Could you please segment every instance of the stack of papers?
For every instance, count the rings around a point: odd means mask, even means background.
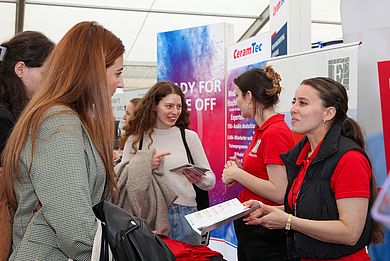
[[[206,175],[206,172],[210,170],[205,168],[204,168],[188,163],[181,166],[172,169],[169,171],[181,173],[185,170],[191,171],[191,172],[196,174],[199,175]]]
[[[250,209],[246,207],[236,198],[233,199],[213,206],[187,215],[185,217],[194,231],[201,235],[202,235],[220,226],[228,223],[234,220],[245,216],[256,209]]]

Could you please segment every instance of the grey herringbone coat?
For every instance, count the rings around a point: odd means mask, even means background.
[[[68,108],[64,106],[56,106],[49,110],[44,119],[38,133],[34,155],[31,158],[31,143],[29,138],[22,152],[20,164],[22,177],[20,181],[15,183],[15,191],[19,205],[15,215],[13,231],[13,251],[10,260],[28,261],[29,260],[56,261],[72,259],[77,260],[90,260],[93,242],[97,226],[92,206],[100,201],[104,190],[105,180],[105,168],[98,153],[92,144],[78,116]],[[40,201],[42,206],[36,213],[35,210]],[[31,172],[28,171],[32,159]]]

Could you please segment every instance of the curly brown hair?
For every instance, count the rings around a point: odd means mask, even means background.
[[[182,111],[174,126],[181,128],[189,128],[189,124],[190,124],[188,108],[186,101],[185,96],[181,89],[175,83],[168,81],[162,81],[156,83],[145,95],[142,99],[140,103],[135,110],[134,115],[125,129],[126,133],[126,138],[130,136],[134,136],[132,147],[135,153],[137,150],[137,145],[141,140],[144,134],[144,133],[148,133],[149,137],[153,143],[151,136],[157,119],[157,115],[156,108],[159,103],[162,99],[170,94],[176,94],[180,96],[182,105]]]

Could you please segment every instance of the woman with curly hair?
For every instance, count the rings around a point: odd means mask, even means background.
[[[174,239],[194,244],[200,244],[200,238],[192,229],[184,217],[186,215],[197,211],[196,194],[193,184],[203,190],[209,191],[215,186],[215,174],[211,171],[206,172],[206,175],[200,176],[190,172],[179,173],[170,171],[172,169],[188,162],[186,150],[181,137],[181,129],[185,130],[185,137],[192,155],[195,164],[203,168],[211,169],[200,140],[196,133],[188,129],[189,125],[189,115],[186,102],[185,97],[182,91],[176,84],[167,81],[163,81],[155,84],[145,95],[135,111],[134,115],[130,121],[126,132],[129,137],[126,142],[123,154],[123,161],[129,160],[137,151],[140,147],[154,151],[151,162],[151,167],[153,171],[162,173],[165,182],[178,196],[172,205],[168,208],[169,230],[169,236]]]

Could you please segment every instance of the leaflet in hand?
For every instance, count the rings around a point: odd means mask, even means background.
[[[181,166],[171,169],[170,171],[174,172],[178,172],[181,173],[185,170],[188,170],[198,175],[206,175],[206,172],[210,170],[205,168],[204,168],[188,163]]]
[[[236,198],[230,200],[210,207],[187,215],[185,217],[194,231],[201,235],[216,228],[220,226],[228,223],[236,219],[241,218],[245,216],[251,212],[255,210],[255,208],[247,208]]]

